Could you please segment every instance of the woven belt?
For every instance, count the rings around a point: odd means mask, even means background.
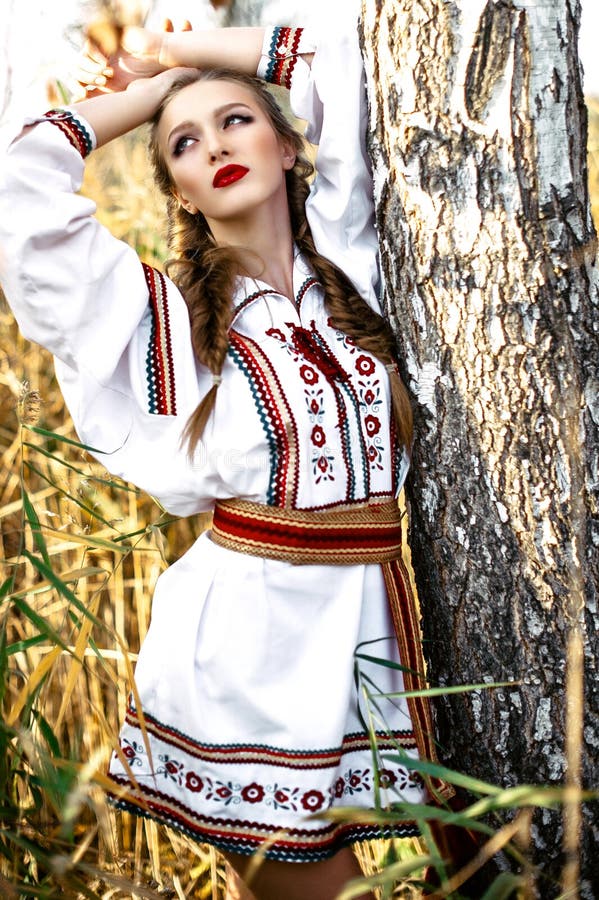
[[[212,540],[223,547],[256,556],[289,561],[295,564],[320,564],[346,565],[389,562],[400,557],[402,552],[401,514],[396,501],[332,511],[320,511],[290,510],[237,499],[216,502],[211,535]]]

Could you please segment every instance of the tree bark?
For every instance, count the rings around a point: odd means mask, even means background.
[[[362,36],[371,109],[371,146],[387,308],[396,330],[404,375],[414,398],[417,436],[408,491],[413,559],[422,610],[425,650],[432,684],[514,681],[512,687],[443,698],[435,707],[441,758],[452,767],[505,786],[529,782],[577,784],[577,740],[566,755],[566,708],[575,724],[578,697],[565,695],[567,646],[580,635],[584,641],[586,711],[582,759],[584,785],[597,787],[599,751],[598,612],[599,359],[596,242],[587,189],[586,116],[577,51],[580,3],[570,0],[363,0]],[[564,867],[562,813],[543,811],[536,815],[531,835],[534,857],[544,870],[537,887],[542,897],[555,897]],[[596,818],[587,807],[581,837],[580,896],[596,897],[599,830]]]

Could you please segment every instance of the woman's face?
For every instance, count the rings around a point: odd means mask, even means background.
[[[230,222],[250,217],[261,207],[286,201],[285,171],[293,167],[296,158],[293,149],[283,144],[252,91],[234,82],[216,80],[196,82],[180,90],[166,106],[158,127],[158,142],[173,179],[175,195],[191,214],[201,210],[208,222]]]

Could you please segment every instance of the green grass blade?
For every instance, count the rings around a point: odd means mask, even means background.
[[[16,642],[7,646],[6,651],[7,656],[13,655],[20,652],[25,652],[31,647],[44,642],[47,637],[43,634],[38,634],[28,639],[19,641]]]
[[[93,518],[101,522],[108,527],[114,529],[114,526],[107,520],[93,509],[73,495],[63,489],[53,481],[34,465],[30,461],[26,460],[24,464],[29,470],[35,472],[41,479],[54,488],[57,492],[66,497],[86,512]]]
[[[35,720],[40,731],[45,740],[49,750],[54,756],[59,757],[61,754],[59,743],[49,723],[39,710],[33,708],[32,715]]]
[[[115,481],[90,474],[86,472],[69,462],[65,459],[51,452],[40,446],[24,440],[23,445],[66,468],[74,472],[86,480],[96,482],[104,485],[116,490],[122,490],[137,494],[141,493],[138,489],[124,483],[120,483]]]
[[[390,660],[387,660],[377,657],[355,652],[354,657],[355,659],[359,659],[370,662],[379,666],[396,670],[419,676],[422,674],[415,670]]]
[[[25,520],[31,530],[34,542],[45,563],[50,567],[50,559],[48,553],[46,544],[42,533],[39,519],[27,492],[22,483],[21,488],[23,508],[25,513]]]
[[[433,687],[425,689],[410,691],[393,692],[379,695],[373,694],[372,697],[381,696],[392,698],[396,698],[435,697],[483,690],[518,686],[521,682],[516,681],[512,682],[498,682],[467,685],[447,686]]]
[[[36,628],[40,634],[62,648],[65,651],[70,652],[68,646],[59,635],[46,620],[42,617],[22,598],[16,597],[13,602],[15,606],[23,613]]]
[[[382,755],[386,761],[399,763],[408,769],[437,778],[476,794],[491,795],[501,794],[503,789],[467,775],[452,770],[438,763],[434,763],[421,759],[415,760],[404,753],[400,754],[386,754]]]
[[[494,881],[482,897],[481,900],[508,900],[508,898],[516,896],[517,891],[526,887],[526,881],[520,876],[507,872],[502,872]]]
[[[0,587],[0,602],[2,602],[8,594],[10,594],[14,588],[15,578],[14,572],[4,581]]]
[[[98,618],[92,614],[60,578],[54,573],[52,569],[43,562],[28,551],[24,549],[23,554],[32,564],[49,582],[53,584],[57,591],[74,606],[85,616],[97,626],[103,625]],[[15,603],[20,601],[16,598]]]
[[[364,894],[366,888],[372,888],[397,884],[397,882],[408,877],[415,871],[429,865],[434,865],[440,861],[437,857],[426,855],[414,857],[408,860],[403,860],[389,865],[381,872],[369,877],[352,880],[338,896],[336,900],[351,900]]]
[[[65,443],[88,452],[97,453],[103,453],[101,450],[82,443],[76,440],[68,438],[38,426],[27,425],[25,424],[22,426],[35,433],[55,441]]]

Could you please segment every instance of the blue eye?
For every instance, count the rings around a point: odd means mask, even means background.
[[[180,156],[190,144],[188,142],[192,143],[195,142],[195,139],[189,136],[181,136],[176,142],[173,148],[173,155],[176,157]]]
[[[234,113],[227,116],[224,121],[224,126],[225,128],[231,125],[242,123],[247,123],[253,121],[253,117],[249,115],[244,115],[240,113]]]

